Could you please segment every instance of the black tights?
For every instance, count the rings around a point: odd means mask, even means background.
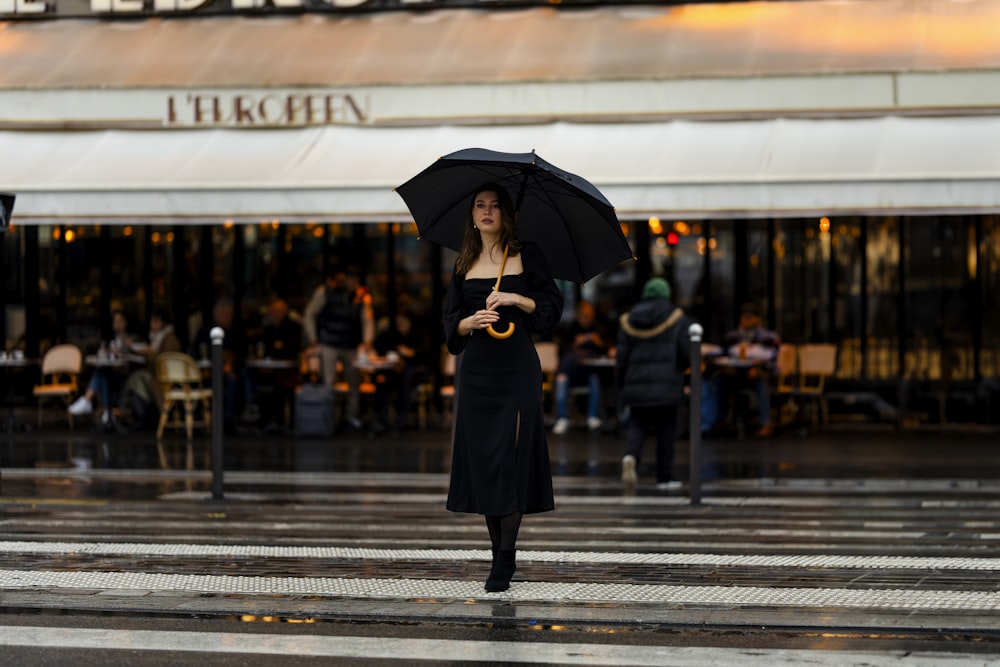
[[[514,551],[521,520],[523,515],[519,512],[515,512],[504,516],[496,516],[486,515],[486,522],[494,552],[501,551]]]

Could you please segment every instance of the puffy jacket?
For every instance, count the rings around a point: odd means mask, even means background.
[[[690,344],[687,329],[689,323],[682,310],[665,299],[656,298],[641,302],[630,311],[621,316],[616,355],[618,398],[623,405],[634,406],[672,405],[682,401],[684,387],[684,373],[690,365]]]

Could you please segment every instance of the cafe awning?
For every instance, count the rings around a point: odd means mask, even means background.
[[[316,220],[353,222],[408,220],[404,202],[391,190],[438,157],[460,148],[476,146],[505,151],[534,150],[553,163],[588,178],[604,191],[623,219],[656,216],[698,218],[893,213],[1000,212],[1000,117],[881,118],[855,119],[777,119],[756,121],[583,124],[560,123],[510,126],[382,127],[335,126],[286,130],[0,131],[0,189],[19,194],[14,224],[44,224],[77,221],[130,224],[164,224]]]

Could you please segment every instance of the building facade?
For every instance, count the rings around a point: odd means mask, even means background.
[[[419,240],[394,187],[444,153],[473,145],[508,151],[530,150],[594,182],[615,205],[638,258],[566,294],[593,300],[609,316],[632,303],[636,285],[653,273],[671,278],[678,301],[704,322],[711,341],[733,326],[741,303],[754,300],[786,341],[838,343],[838,388],[880,393],[911,423],[941,421],[942,408],[963,421],[990,421],[1000,364],[1000,34],[1000,1],[913,2],[585,3],[372,2],[320,4],[59,3],[20,0],[0,9],[0,190],[18,193],[13,225],[2,243],[7,346],[24,344],[32,353],[58,340],[93,345],[108,333],[110,307],[121,304],[141,322],[159,305],[193,328],[221,294],[235,298],[249,318],[276,295],[301,308],[328,262],[344,256],[363,266],[382,316],[406,306],[436,327],[451,262],[449,254]]]

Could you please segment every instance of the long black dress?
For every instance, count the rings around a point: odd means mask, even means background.
[[[531,333],[548,335],[560,321],[563,304],[562,295],[551,278],[546,259],[536,245],[525,243],[521,251],[524,273],[503,276],[499,291],[520,293],[533,299],[537,307],[530,315],[515,307],[503,307],[498,310],[501,319],[493,328],[505,332],[507,322],[515,323],[515,332],[509,339],[497,340],[481,329],[463,337],[457,333],[458,321],[485,307],[485,301],[495,282],[495,278],[468,278],[453,273],[444,316],[446,342],[451,353],[464,353],[458,371],[453,454],[447,510],[501,516],[516,512],[535,513],[554,509],[552,483],[542,404],[542,376]]]

